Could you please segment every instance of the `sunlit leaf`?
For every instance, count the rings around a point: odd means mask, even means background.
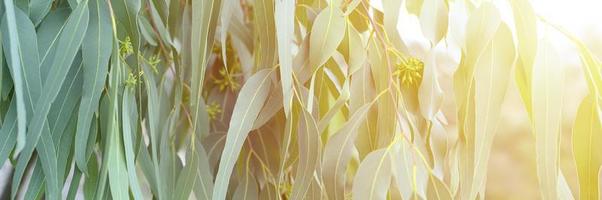
[[[596,105],[599,100],[595,100],[594,96],[590,95],[582,101],[582,102],[578,110],[573,130],[573,150],[577,167],[577,171],[579,176],[580,194],[580,199],[595,199],[599,198],[598,181],[598,177],[599,169],[602,164],[602,156],[592,152],[600,152],[602,139],[599,133],[602,132],[602,127],[600,123],[600,115],[597,110]]]
[[[538,43],[538,48],[534,63],[533,70],[538,73],[533,73],[532,83],[533,124],[536,141],[536,148],[537,170],[541,191],[544,198],[555,198],[557,194],[557,189],[559,168],[558,163],[560,135],[561,131],[562,109],[563,105],[564,69],[560,59],[560,55],[548,38],[546,38]]]
[[[322,10],[316,18],[311,30],[310,36],[309,65],[313,70],[324,64],[336,50],[343,38],[345,30],[345,18],[341,10],[333,6],[329,6]]]

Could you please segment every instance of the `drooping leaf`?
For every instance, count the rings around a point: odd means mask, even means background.
[[[292,91],[293,77],[293,71],[292,67],[293,61],[292,49],[294,29],[294,15],[290,14],[295,12],[295,5],[293,1],[281,0],[276,0],[274,17],[276,28],[276,32],[278,40],[278,51],[280,67],[279,66],[283,96],[284,109],[286,116],[289,116],[292,108],[293,95]]]
[[[306,197],[312,183],[314,176],[313,176],[320,161],[320,157],[322,153],[322,143],[320,139],[320,133],[314,118],[309,112],[304,109],[302,109],[303,114],[299,123],[297,143],[299,155],[299,159],[294,183],[292,189],[291,199],[302,199]]]
[[[322,10],[317,16],[311,29],[309,51],[309,65],[311,69],[315,70],[326,62],[336,50],[343,38],[346,24],[344,15],[338,7],[330,6]]]
[[[432,175],[430,176],[429,177],[429,182],[427,188],[427,199],[440,200],[450,200],[454,199],[449,189],[445,183],[436,177]]]
[[[126,167],[128,172],[128,178],[131,188],[134,199],[143,199],[142,193],[139,185],[139,181],[136,168],[136,158],[134,152],[135,146],[134,148],[135,140],[134,142],[135,134],[137,129],[135,125],[137,121],[137,115],[136,104],[132,88],[126,88],[123,93],[122,108],[123,109],[121,118],[122,120],[122,128],[123,140],[125,155]]]
[[[472,184],[472,193],[480,192],[485,184],[486,170],[490,151],[501,114],[501,108],[504,100],[510,77],[510,73],[515,64],[516,58],[516,54],[510,30],[505,24],[501,24],[496,32],[494,36],[475,63],[474,81],[475,93],[474,99],[475,113],[475,126],[474,145],[475,161],[474,168],[476,172]]]
[[[13,186],[17,186],[31,156],[38,143],[41,135],[43,137],[40,148],[47,149],[44,151],[40,151],[50,156],[56,156],[55,152],[48,152],[48,150],[54,151],[53,145],[48,143],[53,140],[46,138],[51,136],[47,133],[43,134],[44,130],[48,128],[46,118],[50,110],[51,106],[58,94],[82,42],[84,33],[87,27],[89,14],[87,4],[87,0],[84,0],[71,14],[66,22],[65,29],[61,34],[57,48],[64,50],[56,54],[47,79],[43,85],[39,99],[33,106],[34,114],[29,126],[27,137],[27,145],[25,146],[17,164],[18,172],[17,179],[13,179]],[[52,169],[55,165],[50,162],[56,162],[56,158],[46,158],[50,168],[46,174],[56,174],[56,168]],[[57,195],[58,191],[50,194]],[[58,187],[57,183],[52,187]],[[46,155],[40,158],[45,159]]]
[[[441,0],[423,0],[422,8],[420,14],[420,18],[422,31],[432,44],[436,44],[446,35],[448,28],[448,10],[447,1]]]
[[[85,172],[87,168],[86,166],[88,158],[86,150],[90,127],[93,115],[98,107],[101,93],[104,87],[106,76],[108,72],[108,63],[112,48],[112,34],[108,8],[106,3],[97,1],[93,1],[89,4],[90,12],[90,18],[89,25],[84,38],[85,41],[82,45],[82,53],[84,76],[83,91],[81,103],[78,113],[77,130],[75,137],[75,160],[79,169]]]
[[[516,81],[522,98],[530,118],[532,117],[531,83],[533,64],[537,51],[537,21],[535,13],[528,1],[516,0],[510,1],[512,8],[518,41],[517,45],[518,49],[519,62],[517,62],[516,75]]]
[[[275,25],[274,0],[258,0],[254,2],[253,16],[254,15],[256,20],[253,20],[253,25],[256,27],[262,27],[260,28],[254,29],[257,44],[255,45],[254,66],[255,70],[270,68],[275,65],[278,60],[277,55],[279,53],[277,49],[277,39]]]
[[[558,177],[559,169],[558,162],[560,150],[560,140],[562,113],[563,101],[563,91],[564,73],[560,55],[547,36],[544,39],[538,42],[538,48],[534,63],[533,70],[532,80],[531,84],[532,88],[533,129],[535,134],[537,170],[541,191],[543,198],[557,198],[557,193]]]
[[[211,199],[213,191],[214,186],[213,179],[213,175],[210,170],[209,160],[206,152],[201,143],[197,143],[196,154],[198,157],[198,164],[195,175],[198,179],[194,186],[193,190],[197,199]]]
[[[345,171],[351,158],[352,148],[357,135],[357,128],[366,118],[366,116],[370,108],[374,103],[373,101],[368,103],[357,109],[357,110],[343,126],[343,127],[328,140],[325,146],[322,161],[322,174],[324,178],[324,186],[328,192],[329,199],[343,199],[345,192],[344,183],[345,185]]]
[[[198,108],[200,99],[202,98],[202,92],[205,79],[205,72],[207,68],[208,58],[212,46],[218,19],[221,4],[221,0],[210,1],[198,0],[192,0],[192,12],[191,49],[191,74],[190,102],[191,110],[196,111],[192,115],[192,119],[195,123],[193,126],[193,132],[196,132],[197,128],[196,122],[199,117]]]
[[[419,102],[420,106],[420,110],[423,117],[428,120],[433,120],[434,116],[438,112],[443,100],[443,92],[439,84],[438,77],[438,71],[436,70],[437,64],[437,54],[436,56],[437,49],[443,48],[442,43],[438,43],[434,50],[431,51],[427,57],[424,68],[422,81],[419,88],[418,93]]]
[[[4,20],[8,31],[2,31],[6,33],[7,41],[3,41],[3,44],[9,44],[10,48],[3,47],[9,52],[7,58],[10,58],[10,63],[9,67],[13,81],[16,99],[17,117],[17,142],[15,154],[18,154],[23,148],[25,144],[25,137],[27,122],[27,113],[25,103],[25,98],[24,89],[28,87],[23,82],[24,76],[21,67],[21,60],[22,54],[19,53],[20,45],[20,41],[17,26],[16,8],[15,7],[13,1],[5,0],[4,3],[5,13]]]
[[[575,123],[573,127],[573,150],[577,167],[577,171],[579,178],[579,197],[582,199],[599,199],[599,180],[598,176],[600,167],[602,164],[602,155],[595,152],[601,152],[602,144],[602,139],[600,134],[602,131],[602,127],[600,123],[600,114],[597,109],[597,104],[599,104],[599,100],[596,100],[594,96],[590,94],[582,101],[577,112]]]
[[[385,148],[374,151],[366,156],[360,165],[353,182],[353,199],[382,200],[387,199],[387,193],[391,182],[392,170],[392,166],[390,154],[390,148]]]
[[[220,160],[220,166],[216,177],[212,200],[221,200],[225,199],[228,186],[232,170],[245,140],[262,106],[265,102],[270,88],[271,81],[270,76],[273,71],[267,69],[258,72],[248,79],[242,88],[233,111],[233,118],[230,123],[227,135],[225,147]]]
[[[25,83],[25,95],[26,99],[25,103],[27,116],[31,118],[34,112],[34,105],[40,96],[42,86],[40,72],[40,62],[38,53],[37,38],[34,26],[25,13],[16,8],[15,12],[18,23],[17,29],[20,34],[18,49],[20,66]],[[15,148],[15,156],[23,149],[30,151],[37,147],[39,158],[46,180],[47,195],[49,199],[58,199],[60,195],[59,182],[57,167],[57,163],[55,147],[48,129],[48,125],[44,126],[43,142],[36,146],[35,140],[37,135],[29,135],[20,142],[28,142],[23,146],[19,146],[19,138],[17,138],[17,145]],[[23,156],[19,157],[19,162],[16,168],[16,174],[13,179],[12,186],[14,196],[19,186],[20,181],[29,160],[31,153],[27,153]],[[6,29],[6,22],[3,22],[3,29]],[[24,56],[30,55],[29,60]],[[10,120],[6,125],[11,126]],[[3,44],[9,44],[6,40]]]

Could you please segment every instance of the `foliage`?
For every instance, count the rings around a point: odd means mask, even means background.
[[[0,80],[0,161],[9,162],[15,169],[6,190],[11,198],[38,199],[73,199],[78,195],[87,199],[392,199],[484,199],[489,156],[500,119],[507,88],[515,80],[532,126],[540,190],[543,199],[599,198],[598,172],[602,163],[600,138],[602,119],[602,76],[600,62],[574,35],[537,17],[527,0],[510,0],[514,23],[502,19],[498,6],[490,2],[450,0],[126,0],[5,0],[2,6]],[[537,25],[555,28],[547,30],[564,33],[579,49],[589,93],[579,107],[573,130],[573,147],[579,180],[579,192],[570,190],[559,165],[560,122],[562,118],[564,72],[553,42],[537,29]],[[444,112],[444,102],[454,106],[453,112]]]

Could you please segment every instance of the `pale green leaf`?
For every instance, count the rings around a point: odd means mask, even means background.
[[[136,131],[137,114],[134,92],[132,88],[126,88],[123,93],[121,120],[122,120],[122,128],[123,140],[125,155],[126,167],[128,172],[128,179],[131,186],[132,192],[134,199],[143,199],[142,193],[139,185],[139,181],[136,168],[136,157],[134,153],[134,146],[135,142],[134,140]]]
[[[89,3],[90,13],[90,19],[88,28],[84,38],[85,41],[82,45],[82,53],[84,76],[83,91],[80,108],[78,112],[77,129],[75,141],[75,149],[74,153],[76,163],[80,170],[86,172],[87,157],[88,153],[86,151],[90,127],[93,115],[96,111],[98,107],[101,93],[103,89],[108,69],[108,63],[112,48],[112,34],[108,8],[106,3],[102,2],[93,1]]]

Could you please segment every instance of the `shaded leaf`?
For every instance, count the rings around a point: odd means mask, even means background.
[[[227,135],[225,147],[220,160],[220,164],[214,187],[212,199],[217,200],[225,199],[230,177],[234,166],[243,144],[257,117],[262,106],[265,102],[269,91],[271,82],[269,78],[272,71],[270,70],[263,70],[256,73],[251,77],[247,81],[241,90],[233,111],[233,117],[231,120]]]

